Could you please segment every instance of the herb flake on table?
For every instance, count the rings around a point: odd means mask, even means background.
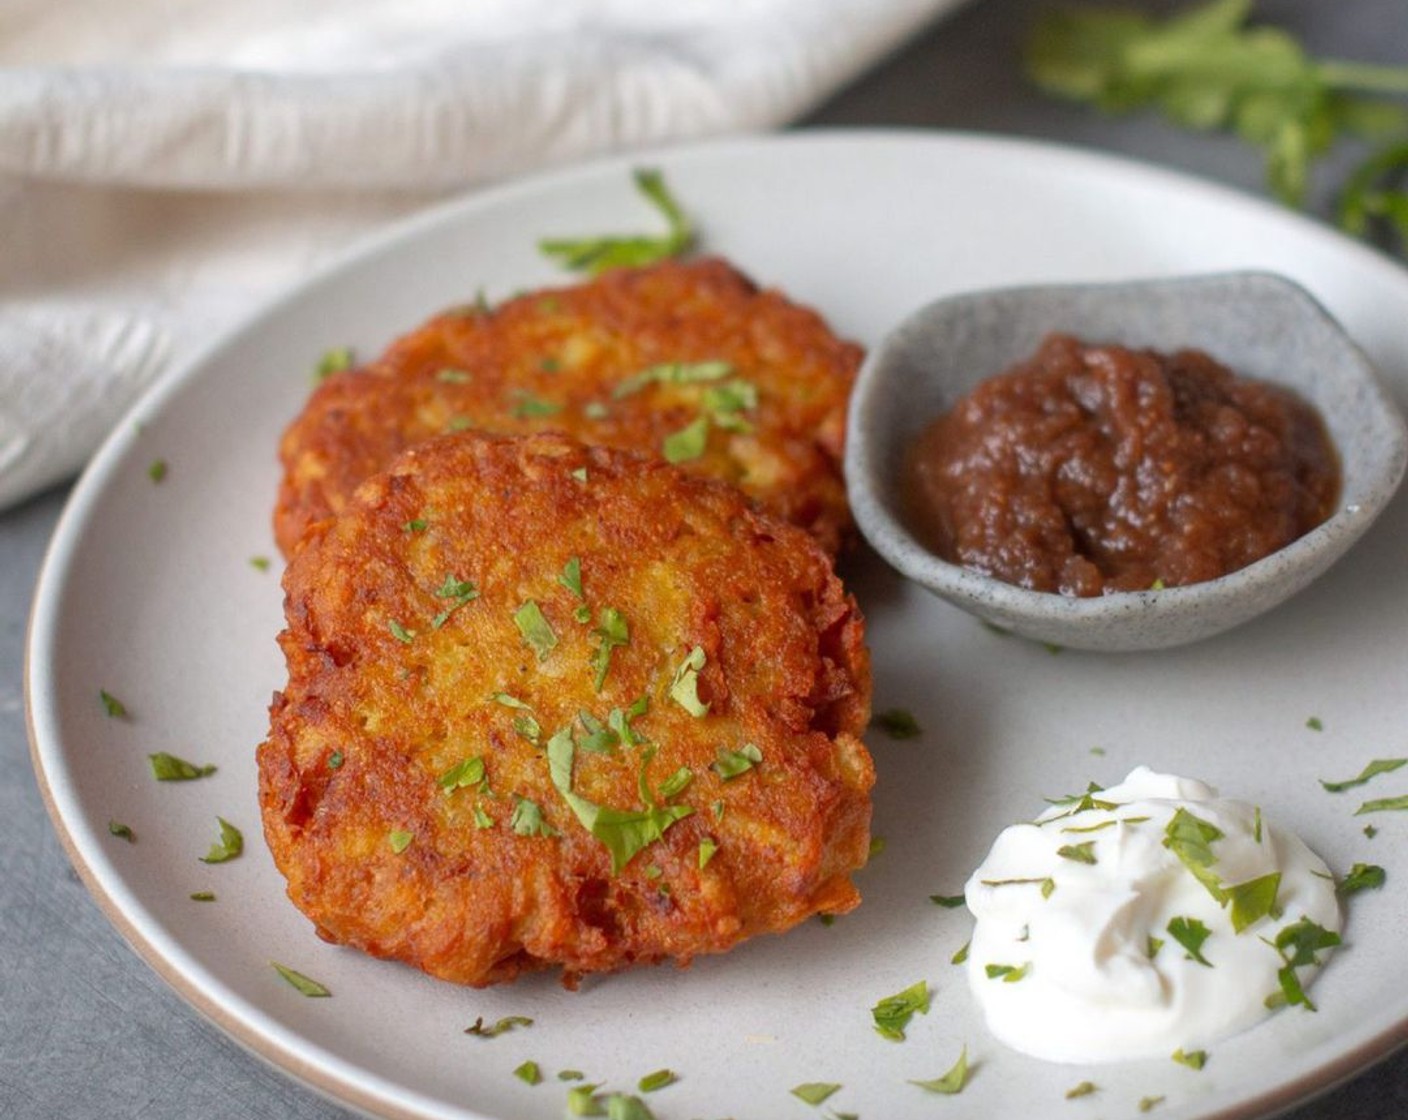
[[[645,1093],[654,1092],[676,1083],[680,1080],[677,1074],[669,1068],[663,1068],[648,1074],[639,1079],[637,1086],[639,1091]]]
[[[924,1089],[929,1092],[948,1095],[955,1095],[961,1092],[968,1082],[971,1073],[965,1044],[959,1058],[953,1067],[940,1077],[930,1080],[911,1080],[909,1083]]]
[[[241,831],[223,818],[216,816],[219,827],[219,836],[212,844],[206,856],[199,857],[201,861],[210,864],[224,863],[240,856],[243,850],[243,837]]]
[[[1393,772],[1408,764],[1408,758],[1394,758],[1392,759],[1377,759],[1369,762],[1356,778],[1339,781],[1329,781],[1321,779],[1320,783],[1327,792],[1335,793],[1365,785],[1377,775]]]
[[[213,891],[197,891],[189,895],[190,900],[200,902],[216,902],[216,896]]]
[[[355,365],[355,351],[350,347],[345,346],[327,349],[320,357],[315,367],[314,376],[316,381],[321,381],[336,373],[347,371]]]
[[[1354,815],[1362,815],[1375,812],[1388,811],[1401,811],[1408,810],[1408,795],[1366,801],[1357,809]]]
[[[916,1013],[927,1014],[930,1006],[930,995],[926,980],[921,980],[896,994],[883,998],[871,1009],[875,1031],[882,1037],[892,1041],[904,1041],[905,1029]]]
[[[110,820],[108,824],[108,830],[110,835],[117,838],[123,839],[130,843],[136,843],[136,836],[131,827],[124,823],[114,820]]]
[[[1138,1104],[1138,1108],[1139,1112],[1144,1113],[1150,1112],[1156,1107],[1164,1102],[1165,1097],[1161,1095],[1159,1096],[1148,1096],[1141,1098]]]
[[[187,781],[200,779],[214,774],[218,768],[213,764],[197,765],[166,752],[157,752],[147,756],[154,777],[159,781]]]
[[[513,1070],[513,1075],[529,1086],[535,1086],[541,1083],[543,1078],[538,1062],[531,1060],[526,1060]]]
[[[929,896],[929,900],[936,905],[946,909],[956,909],[964,906],[966,902],[965,896],[962,894],[950,896],[934,894]]]
[[[662,236],[640,235],[613,235],[583,238],[550,238],[539,241],[539,251],[570,271],[582,271],[594,275],[612,267],[640,267],[681,255],[692,247],[694,239],[692,224],[668,188],[662,173],[658,170],[640,168],[633,172],[635,187],[665,219],[668,231]]]
[[[1206,1050],[1197,1050],[1189,1052],[1180,1048],[1172,1054],[1172,1060],[1177,1063],[1199,1071],[1204,1068],[1208,1056]]]
[[[152,461],[149,465],[147,473],[151,482],[158,484],[164,481],[169,472],[168,462],[164,459],[159,458]]]
[[[123,702],[105,690],[99,689],[99,698],[108,717],[117,719],[126,718],[128,714],[128,710]]]
[[[262,573],[270,571],[271,561],[269,557],[264,555],[255,555],[250,557],[248,561],[251,567]]]
[[[1077,1099],[1094,1094],[1098,1091],[1098,1086],[1094,1083],[1088,1080],[1080,1083],[1069,1090],[1065,1094],[1065,1099],[1070,1100]]]
[[[326,998],[332,996],[330,990],[320,983],[302,973],[276,962],[271,962],[272,966],[285,981],[303,995],[310,998]]]

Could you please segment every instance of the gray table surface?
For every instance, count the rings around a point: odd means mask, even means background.
[[[352,1115],[250,1056],[193,1012],[143,965],[102,917],[69,866],[41,804],[29,763],[21,686],[24,631],[34,579],[68,490],[59,488],[0,516],[0,818],[6,829],[0,848],[0,1118],[167,1120],[275,1117],[290,1120],[334,1120]],[[1148,117],[1112,119],[1042,98],[1022,83],[1015,63],[1023,31],[1044,4],[1038,0],[980,0],[922,36],[812,114],[802,126],[901,126],[951,128],[1032,136],[1123,153],[1261,192],[1259,156],[1230,139],[1184,134]],[[1408,4],[1403,0],[1261,0],[1258,14],[1291,30],[1317,55],[1400,63],[1408,60]],[[1292,1120],[1372,1120],[1408,1116],[1408,1053],[1401,1053],[1291,1114]],[[1331,161],[1312,192],[1312,210],[1327,213],[1335,173],[1348,165],[1349,154]]]

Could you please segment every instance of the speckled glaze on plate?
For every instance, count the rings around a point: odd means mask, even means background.
[[[894,567],[933,592],[995,625],[1033,639],[1085,650],[1146,650],[1176,646],[1226,631],[1285,601],[1322,573],[1358,540],[1382,511],[1402,480],[1408,448],[1403,420],[1364,353],[1304,288],[1276,274],[1245,272],[1099,284],[1057,284],[967,293],[937,300],[902,320],[868,356],[853,395],[847,438],[846,471],[852,509],[865,537]],[[923,429],[981,381],[1028,357],[1053,330],[1090,340],[1165,351],[1201,348],[1240,375],[1291,386],[1318,408],[1341,455],[1343,483],[1337,510],[1327,521],[1284,549],[1222,578],[1159,592],[1134,592],[1084,599],[1031,591],[945,561],[920,544],[905,524],[901,489],[904,454]]]
[[[1279,1109],[1343,1078],[1408,1039],[1408,990],[1387,981],[1404,969],[1408,895],[1394,870],[1408,866],[1408,816],[1354,817],[1359,797],[1408,793],[1402,771],[1349,794],[1327,795],[1315,779],[1352,777],[1370,758],[1401,752],[1408,723],[1408,503],[1401,494],[1336,568],[1281,608],[1206,643],[1134,657],[1062,652],[994,633],[861,552],[843,570],[867,613],[879,707],[909,707],[925,731],[914,741],[868,736],[876,759],[875,830],[888,844],[858,879],[864,904],[829,927],[815,922],[691,967],[641,969],[565,991],[547,974],[488,991],[462,990],[322,942],[290,903],[259,835],[253,752],[282,676],[278,574],[251,567],[249,557],[270,554],[277,435],[305,397],[318,356],[337,344],[370,353],[438,307],[562,279],[533,249],[538,237],[643,228],[652,218],[629,185],[630,160],[612,160],[481,193],[394,230],[271,306],[164,381],[111,438],[73,494],[40,576],[28,647],[28,708],[36,772],[60,837],[102,909],[135,949],[191,1003],[252,1050],[334,1097],[381,1117],[561,1120],[566,1093],[555,1072],[574,1067],[618,1090],[667,1065],[681,1081],[648,1098],[657,1120],[821,1116],[788,1093],[802,1081],[841,1082],[826,1108],[875,1120],[1017,1120],[1053,1114],[1139,1120],[1138,1100],[1163,1095],[1158,1120],[1243,1120]],[[988,1036],[949,957],[969,936],[967,912],[934,907],[928,895],[957,893],[999,829],[1089,781],[1115,782],[1137,763],[1201,777],[1290,824],[1339,872],[1362,860],[1390,867],[1389,887],[1353,899],[1347,939],[1313,988],[1319,1014],[1286,1014],[1213,1050],[1203,1072],[1156,1060],[1093,1070],[1044,1064],[1007,1051]],[[1313,291],[1373,358],[1400,407],[1408,396],[1408,274],[1381,257],[1268,204],[1139,165],[1028,143],[939,134],[811,133],[690,147],[654,154],[712,250],[825,312],[839,332],[871,344],[912,309],[940,295],[992,287],[1258,268],[1287,275]],[[869,1008],[923,977],[934,1001],[897,1045],[873,1033]],[[162,749],[220,769],[197,783],[154,783],[144,756]],[[944,1073],[966,1043],[976,1072],[962,1095],[938,1101],[907,1082]],[[217,834],[217,813],[245,830],[246,854],[216,867],[199,862]],[[531,1016],[535,1024],[488,1040],[463,1034],[476,1017]],[[271,969],[273,959],[326,983],[332,999],[304,999]],[[511,1073],[526,1058],[540,1063],[547,1080],[529,1087]],[[98,689],[122,698],[131,717],[108,719]],[[1064,1092],[1089,1077],[1100,1095],[1067,1103]],[[112,818],[136,830],[136,845],[108,835]],[[146,473],[155,457],[170,465],[159,486]]]

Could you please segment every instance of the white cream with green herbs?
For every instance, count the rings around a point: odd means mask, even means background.
[[[1299,838],[1267,821],[1253,805],[1220,799],[1209,785],[1139,767],[1120,785],[1056,803],[1035,821],[1006,828],[966,885],[965,898],[977,921],[966,963],[970,985],[994,1035],[1012,1048],[1046,1060],[1081,1063],[1186,1054],[1255,1024],[1278,1007],[1296,1004],[1296,1013],[1315,1010],[1304,989],[1338,939],[1341,917],[1333,879],[1325,864]]]

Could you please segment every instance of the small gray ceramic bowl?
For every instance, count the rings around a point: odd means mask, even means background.
[[[1408,454],[1404,423],[1363,353],[1309,293],[1282,277],[1263,273],[1237,273],[1092,285],[1051,285],[970,293],[937,300],[906,318],[871,352],[859,375],[850,408],[845,466],[851,505],[862,533],[892,566],[936,594],[998,627],[1060,646],[1107,651],[1165,648],[1202,639],[1235,626],[1284,601],[1323,572],[1361,536],[1384,507],[1402,478]],[[1323,525],[1269,557],[1219,579],[1178,588],[1081,599],[1023,589],[942,560],[923,546],[905,523],[900,488],[904,455],[921,430],[979,382],[1031,354],[1052,330],[1095,341],[1166,350],[1200,347],[1241,375],[1290,385],[1319,408],[1342,457],[1343,487],[1337,511]]]

